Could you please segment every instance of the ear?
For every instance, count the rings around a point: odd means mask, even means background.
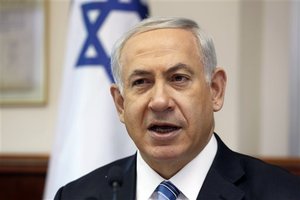
[[[124,100],[118,87],[116,84],[112,84],[110,88],[110,91],[114,101],[114,103],[118,113],[120,121],[124,123]]]
[[[225,71],[221,68],[216,68],[213,73],[211,79],[211,86],[210,84],[212,99],[213,107],[213,111],[216,112],[220,110],[222,108],[224,100],[227,77]]]

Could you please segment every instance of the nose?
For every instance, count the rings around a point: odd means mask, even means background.
[[[174,102],[171,96],[170,91],[168,91],[165,85],[165,84],[161,83],[163,84],[158,84],[153,87],[152,90],[151,97],[150,101],[148,105],[149,109],[150,109],[155,112],[160,112],[173,110],[174,106]]]

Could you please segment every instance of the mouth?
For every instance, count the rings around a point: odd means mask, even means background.
[[[154,125],[150,125],[148,128],[149,131],[161,134],[165,134],[173,132],[179,130],[181,127],[175,125],[169,124],[164,124],[158,125],[152,124]]]
[[[152,139],[157,142],[162,142],[165,144],[173,141],[180,135],[182,127],[178,125],[173,123],[161,122],[154,122],[156,123],[151,123],[148,127],[149,134]]]

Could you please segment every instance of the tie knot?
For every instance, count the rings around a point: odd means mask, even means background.
[[[158,199],[167,200],[176,200],[180,192],[176,186],[171,183],[172,182],[166,180],[166,181],[161,182],[158,186],[155,191],[157,191],[158,195]]]

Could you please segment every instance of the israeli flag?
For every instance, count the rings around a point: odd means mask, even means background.
[[[69,25],[69,30],[67,42],[67,48],[61,97],[61,102],[59,110],[58,125],[48,171],[46,185],[44,195],[44,199],[53,199],[55,194],[60,187],[73,180],[93,170],[114,160],[135,153],[135,148],[128,135],[124,127],[119,121],[116,110],[113,103],[109,88],[113,80],[110,68],[110,55],[113,44],[122,34],[148,14],[146,2],[141,0],[76,0],[72,2]]]

